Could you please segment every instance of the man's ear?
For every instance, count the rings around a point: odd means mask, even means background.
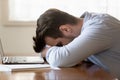
[[[66,24],[67,25],[61,25],[59,28],[59,29],[63,34],[67,36],[68,35],[72,33],[72,29],[71,26]]]

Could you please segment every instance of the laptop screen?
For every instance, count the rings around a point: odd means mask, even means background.
[[[3,51],[1,39],[0,40],[0,61],[2,61],[3,55],[4,57]]]

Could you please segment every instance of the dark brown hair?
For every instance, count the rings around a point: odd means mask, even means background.
[[[35,52],[41,52],[44,48],[46,44],[45,39],[46,35],[47,36],[54,38],[63,37],[63,35],[61,31],[60,32],[59,28],[61,25],[69,24],[73,24],[71,25],[77,24],[77,18],[65,12],[61,11],[57,9],[50,9],[46,11],[38,18],[37,22],[36,35],[37,36],[33,37],[34,43],[33,49],[34,47]]]

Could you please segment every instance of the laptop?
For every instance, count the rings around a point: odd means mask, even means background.
[[[37,64],[41,64],[44,63],[44,59],[40,56],[5,56],[4,53],[1,40],[0,41],[0,59],[3,64],[35,64],[33,63]]]

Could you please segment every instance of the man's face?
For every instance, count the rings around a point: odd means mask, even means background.
[[[61,37],[63,38],[58,38],[54,39],[56,38],[46,37],[45,40],[46,44],[52,46],[61,46],[65,45],[69,43],[73,40],[73,38],[69,38]]]

